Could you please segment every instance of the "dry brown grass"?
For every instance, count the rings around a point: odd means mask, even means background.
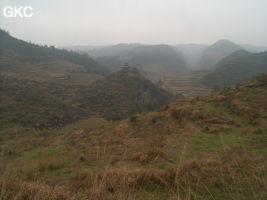
[[[24,182],[23,182],[15,178],[7,177],[3,180],[0,180],[0,199],[3,200],[15,199],[18,200],[67,200],[71,198],[71,195],[68,189],[64,187],[56,186],[50,186],[36,182],[30,182],[32,183]]]
[[[252,199],[257,199],[256,188],[261,187],[262,191],[267,187],[266,182],[262,179],[262,175],[266,172],[266,163],[263,164],[261,160],[254,159],[246,152],[240,149],[230,149],[224,156],[220,157],[208,158],[204,160],[198,160],[182,163],[175,167],[169,168],[165,170],[158,170],[146,168],[131,168],[127,167],[117,168],[109,167],[97,172],[89,172],[74,179],[72,187],[76,190],[82,191],[89,195],[91,199],[135,199],[136,192],[143,190],[150,191],[154,188],[160,188],[169,194],[169,196],[173,198],[179,196],[184,198],[182,199],[203,199],[190,197],[189,190],[205,194],[210,197],[216,195],[212,188],[208,192],[206,188],[213,187],[222,192],[229,192],[233,186],[241,190],[244,196],[247,195]],[[249,187],[244,187],[245,184]]]
[[[4,177],[0,178],[0,200],[12,199],[23,200],[56,200],[79,199],[90,200],[97,199],[106,200],[161,199],[157,197],[159,191],[169,199],[183,199],[187,200],[200,199],[215,199],[215,197],[224,196],[225,199],[235,199],[235,197],[240,197],[240,199],[259,200],[263,200],[266,196],[267,187],[265,175],[267,171],[267,165],[266,160],[254,157],[249,153],[239,148],[226,149],[224,156],[215,156],[200,160],[189,161],[178,163],[175,167],[171,167],[164,170],[160,170],[149,168],[137,168],[132,166],[118,167],[107,166],[99,170],[89,170],[78,175],[66,183],[62,186],[56,185],[49,185],[36,181],[31,183],[12,178]],[[152,197],[148,195],[156,194]]]
[[[133,155],[132,160],[136,161],[142,164],[146,164],[150,162],[160,158],[166,160],[167,160],[167,156],[160,148],[156,147],[152,147],[152,148],[147,149],[136,153]]]

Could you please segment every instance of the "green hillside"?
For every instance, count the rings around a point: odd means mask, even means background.
[[[0,67],[1,71],[0,82],[0,126],[4,129],[16,125],[27,127],[33,127],[39,129],[53,128],[65,125],[80,119],[86,119],[92,117],[98,117],[110,120],[115,120],[124,118],[136,113],[142,113],[159,108],[173,97],[170,94],[159,88],[146,79],[135,69],[122,70],[115,74],[105,76],[101,73],[106,70],[87,56],[76,53],[58,49],[51,47],[41,46],[25,42],[12,37],[6,32],[0,31],[1,40]]]
[[[0,115],[0,123],[2,127],[12,124],[18,124],[22,126],[32,126],[38,128],[46,128],[60,126],[83,118],[94,117],[99,117],[111,120],[115,120],[124,118],[136,113],[141,113],[153,110],[160,107],[171,99],[171,95],[154,85],[146,79],[135,69],[123,69],[115,74],[101,78],[87,75],[83,77],[83,73],[79,74],[71,74],[70,77],[48,81],[40,81],[3,76],[0,77],[1,98]]]
[[[198,97],[191,100],[178,100],[165,106],[161,111],[153,112],[142,115],[138,114],[124,120],[115,122],[108,122],[98,119],[83,120],[56,130],[50,129],[37,132],[31,129],[14,128],[0,131],[1,158],[0,167],[0,195],[2,199],[19,199],[62,200],[77,199],[91,200],[96,199],[111,200],[133,199],[140,200],[151,199],[155,200],[166,199],[196,199],[200,200],[217,199],[265,200],[267,198],[266,185],[267,153],[266,148],[267,134],[267,75],[265,74],[237,86],[217,91],[206,97]],[[119,74],[108,79],[115,79]]]
[[[248,80],[257,75],[267,72],[267,52],[253,54],[243,50],[241,50],[232,54],[218,62],[214,71],[212,71],[202,78],[201,82],[210,87],[216,88],[217,87],[224,87],[228,86]]]

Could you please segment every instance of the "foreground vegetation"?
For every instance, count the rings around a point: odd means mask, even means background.
[[[226,89],[217,91],[206,97],[198,97],[191,100],[179,100],[164,107],[161,111],[148,113],[144,115],[138,114],[124,120],[115,122],[108,122],[99,118],[93,118],[68,125],[64,128],[39,130],[18,126],[14,126],[1,130],[0,135],[1,154],[0,200],[13,199],[49,200],[80,199],[160,199],[205,200],[209,199],[214,200],[235,199],[246,200],[263,200],[267,198],[267,123],[267,75],[263,75],[248,82]]]

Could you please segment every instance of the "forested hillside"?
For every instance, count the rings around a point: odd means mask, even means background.
[[[22,126],[31,126],[40,129],[61,126],[74,121],[90,117],[97,117],[112,120],[122,119],[136,113],[142,113],[159,108],[163,105],[171,100],[172,96],[168,93],[154,85],[143,77],[136,69],[128,68],[130,69],[123,69],[117,73],[103,78],[84,76],[77,74],[71,75],[69,79],[46,81],[40,81],[3,76],[0,77],[0,90],[1,88],[0,99],[1,103],[0,110],[0,123],[2,127],[7,127],[11,125],[18,124]]]
[[[23,41],[12,37],[9,33],[5,31],[0,29],[0,47],[1,55],[6,52],[14,52],[21,55],[21,60],[32,63],[45,62],[49,62],[57,60],[64,60],[70,62],[74,64],[83,66],[87,72],[94,73],[107,73],[106,69],[101,65],[96,62],[86,54],[81,54],[71,51],[64,50],[60,50],[52,46],[48,47],[49,46],[43,46]]]

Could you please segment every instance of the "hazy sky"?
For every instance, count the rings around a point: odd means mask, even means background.
[[[212,43],[219,39],[228,39],[238,43],[246,44],[267,45],[267,0],[0,0],[1,17],[0,22],[0,27],[9,31],[13,36],[40,44],[44,44],[60,46],[75,45],[104,45],[120,43],[145,43],[153,44],[164,43],[168,44],[191,43]],[[3,10],[5,6],[32,6],[34,10],[34,14],[32,18],[5,18],[3,14]]]

